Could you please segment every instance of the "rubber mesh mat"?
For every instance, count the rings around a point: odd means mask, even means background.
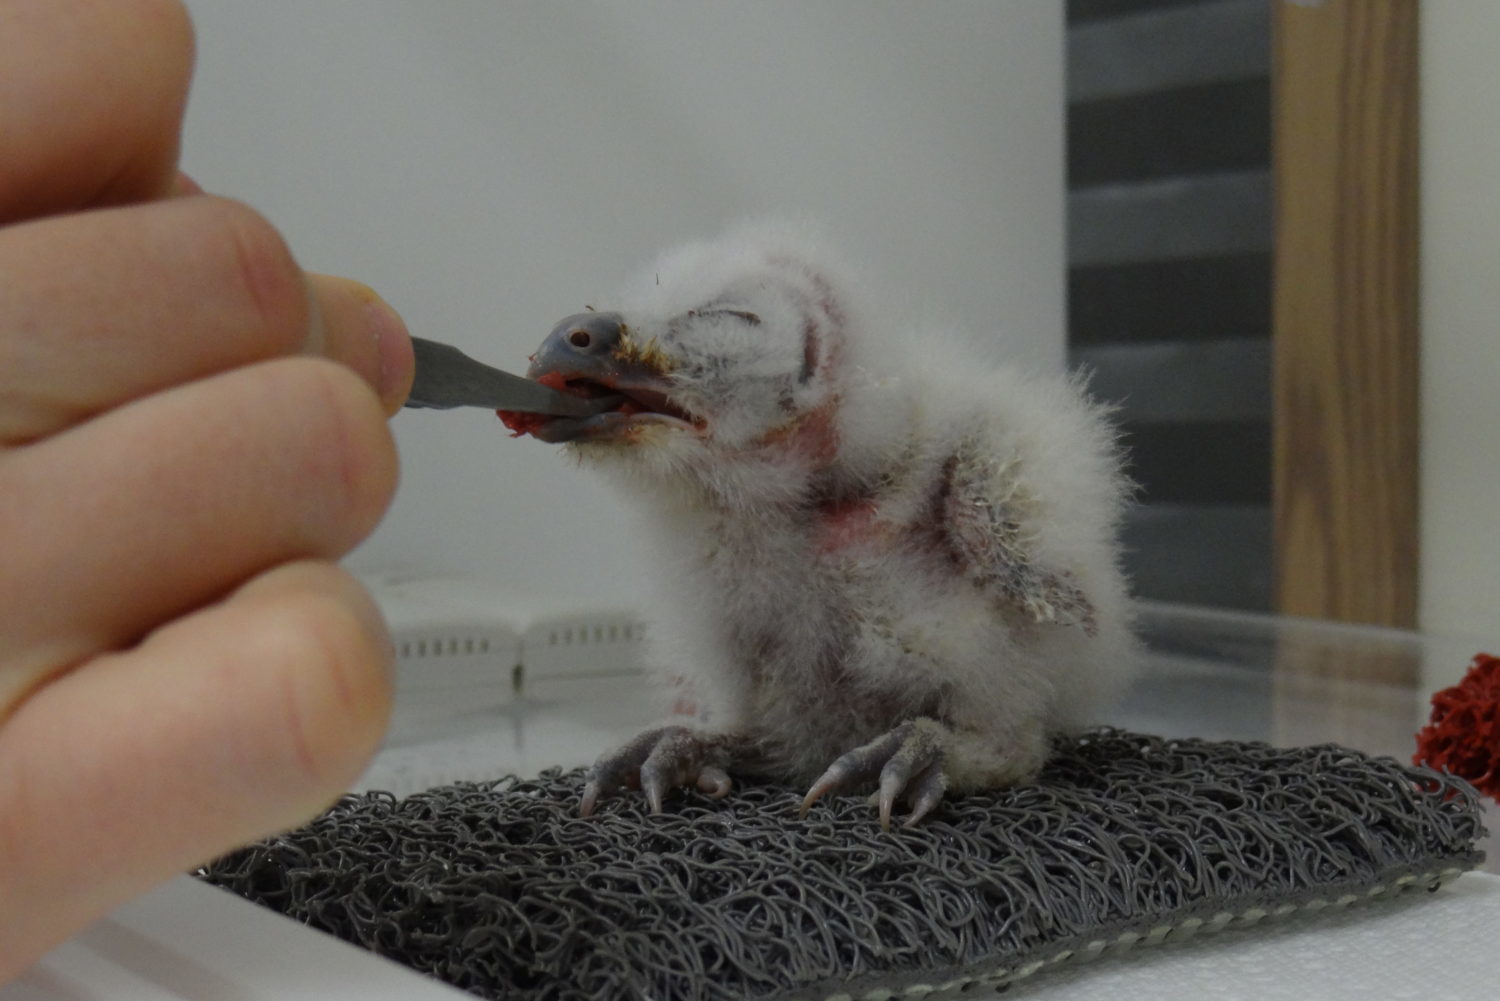
[[[1257,744],[1162,739],[1104,729],[1060,744],[1038,784],[949,800],[915,829],[882,832],[864,796],[837,797],[796,818],[802,790],[773,785],[741,786],[724,801],[680,793],[660,816],[648,815],[638,794],[609,799],[588,821],[577,817],[582,771],[439,787],[401,800],[379,792],[350,797],[304,828],[237,851],[200,872],[207,880],[483,997],[517,999],[901,997],[1013,982],[1047,965],[1276,915],[1434,886],[1483,860],[1473,845],[1483,833],[1474,792],[1459,780],[1334,746],[1276,749]]]

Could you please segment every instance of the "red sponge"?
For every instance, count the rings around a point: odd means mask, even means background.
[[[1487,796],[1500,800],[1500,658],[1482,653],[1475,656],[1465,676],[1458,685],[1436,692],[1431,699],[1433,708],[1428,724],[1416,734],[1417,750],[1413,761],[1463,777]]]

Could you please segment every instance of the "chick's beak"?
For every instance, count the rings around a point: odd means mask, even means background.
[[[535,379],[551,373],[561,373],[570,379],[583,378],[598,381],[620,374],[619,360],[616,356],[625,339],[625,325],[620,314],[615,312],[587,312],[566,317],[556,325],[533,356],[527,376]]]
[[[544,421],[524,421],[524,432],[508,419],[506,423],[521,433],[529,433],[542,441],[557,442],[613,436],[629,424],[648,420],[682,422],[687,418],[667,402],[668,380],[664,358],[651,342],[642,347],[632,337],[622,315],[616,312],[587,312],[566,317],[556,325],[534,355],[526,376],[563,391],[589,396],[620,394],[622,406],[587,418],[551,418]]]

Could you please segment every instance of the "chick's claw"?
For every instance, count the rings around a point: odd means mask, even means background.
[[[913,810],[903,826],[912,827],[940,802],[947,785],[947,778],[943,769],[944,747],[944,728],[932,720],[920,718],[903,723],[872,741],[839,756],[814,783],[803,800],[801,812],[804,816],[815,802],[827,793],[878,780],[878,790],[871,801],[878,804],[881,827],[888,830],[897,797],[904,798]]]
[[[703,734],[683,726],[668,726],[646,731],[618,749],[601,756],[588,772],[580,804],[580,816],[591,816],[599,800],[623,787],[638,788],[643,791],[653,813],[661,813],[667,792],[679,786],[692,785],[713,798],[721,798],[730,792],[732,783],[727,771],[729,753],[724,740],[716,735]]]

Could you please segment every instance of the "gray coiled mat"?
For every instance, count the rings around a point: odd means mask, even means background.
[[[639,795],[609,799],[594,819],[577,818],[581,771],[440,787],[398,801],[382,792],[349,797],[307,827],[233,853],[199,873],[213,883],[486,998],[616,999],[899,997],[1013,982],[1045,966],[1270,916],[1434,886],[1483,860],[1474,843],[1483,833],[1474,792],[1461,781],[1331,745],[1283,750],[1256,744],[1161,739],[1104,729],[1060,744],[1037,785],[950,800],[916,829],[882,832],[863,796],[837,797],[797,820],[801,791],[775,785],[742,786],[722,802],[687,793],[670,800],[665,816],[649,816]]]

